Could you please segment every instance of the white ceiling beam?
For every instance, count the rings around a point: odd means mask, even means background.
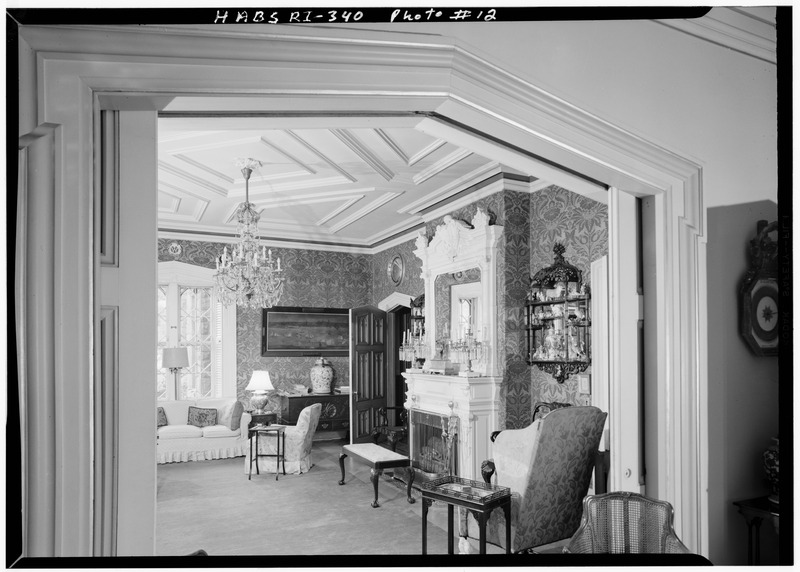
[[[344,228],[352,224],[368,214],[379,208],[393,199],[402,194],[403,193],[391,192],[387,192],[382,195],[354,213],[335,224],[330,227],[331,232],[337,233]]]
[[[303,146],[318,157],[343,176],[353,182],[357,182],[357,179],[338,164],[323,153],[318,149],[291,130],[287,130],[286,133]]]
[[[440,137],[452,143],[471,150],[476,153],[518,170],[547,180],[570,191],[586,196],[595,195],[600,191],[605,192],[605,187],[573,174],[518,150],[495,143],[486,139],[475,133],[467,131],[432,118],[427,118],[418,125],[419,130],[434,137]]]
[[[462,148],[455,151],[412,177],[414,184],[419,185],[431,178],[443,172],[455,164],[473,154],[469,149]]]
[[[353,134],[346,130],[340,129],[334,129],[329,131],[386,180],[390,181],[395,177],[395,173],[375,154]]]

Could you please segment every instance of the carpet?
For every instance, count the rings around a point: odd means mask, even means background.
[[[374,494],[368,466],[346,458],[346,485],[338,485],[341,475],[338,462],[341,443],[316,445],[312,455],[315,465],[307,474],[282,476],[276,481],[273,473],[263,473],[248,480],[242,458],[158,465],[157,499],[156,554],[162,556],[186,555],[203,548],[212,556],[297,555],[419,555],[421,551],[421,504],[419,491],[412,491],[416,504],[407,503],[405,485],[384,475],[379,486],[379,508],[370,507]],[[428,554],[447,554],[446,506],[435,502],[428,514]]]

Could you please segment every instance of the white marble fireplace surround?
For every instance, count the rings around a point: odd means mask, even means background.
[[[457,437],[458,463],[456,474],[463,477],[482,481],[480,470],[481,462],[490,457],[490,433],[498,428],[498,414],[500,407],[500,388],[502,377],[467,377],[407,372],[402,374],[406,378],[407,388],[407,400],[405,405],[407,409],[415,409],[446,416],[453,414],[459,417],[459,432]],[[410,438],[409,443],[413,447],[414,439]],[[414,457],[414,451],[410,451],[410,456]]]
[[[404,373],[407,385],[406,407],[443,415],[455,414],[459,417],[460,427],[457,443],[458,451],[457,474],[462,477],[480,480],[480,463],[489,457],[490,433],[498,428],[501,408],[500,389],[502,381],[499,365],[500,356],[498,340],[497,289],[498,279],[497,250],[503,231],[503,226],[489,224],[489,215],[479,207],[470,224],[446,216],[442,224],[438,225],[430,242],[423,233],[418,236],[414,253],[422,262],[421,272],[425,286],[425,323],[427,332],[436,332],[435,315],[435,280],[438,275],[475,268],[480,269],[481,279],[480,323],[484,326],[486,339],[480,340],[487,346],[486,359],[477,363],[475,369],[481,377],[466,377],[413,372]],[[435,340],[432,334],[428,340],[432,356],[435,352]]]

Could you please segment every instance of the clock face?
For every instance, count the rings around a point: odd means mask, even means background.
[[[758,337],[769,342],[778,336],[778,305],[775,293],[770,287],[762,287],[752,293],[752,301],[751,305],[753,313],[752,325]]]
[[[779,294],[777,282],[774,278],[762,276],[753,281],[743,292],[742,303],[742,328],[741,332],[747,342],[758,355],[777,355],[779,344]]]
[[[404,272],[404,263],[402,258],[400,255],[396,255],[391,259],[387,268],[387,274],[390,281],[395,285],[399,285],[402,280]]]

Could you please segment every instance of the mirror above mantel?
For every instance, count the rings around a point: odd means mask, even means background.
[[[479,208],[470,223],[445,216],[442,224],[438,225],[430,242],[423,232],[418,236],[414,253],[421,261],[426,300],[434,300],[425,306],[426,330],[431,334],[426,341],[431,356],[437,356],[437,341],[447,336],[453,343],[471,340],[481,345],[480,359],[472,363],[474,375],[499,376],[497,339],[498,317],[495,311],[497,295],[497,247],[504,227],[490,224],[488,214]]]

